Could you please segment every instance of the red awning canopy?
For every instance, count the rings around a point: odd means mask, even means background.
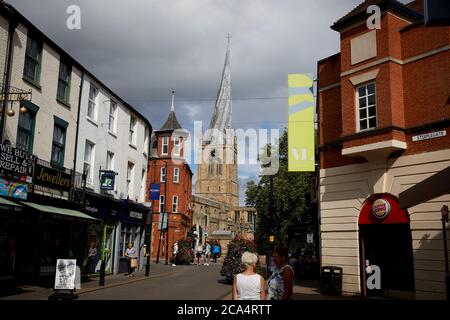
[[[410,221],[408,212],[406,210],[400,209],[398,199],[392,195],[387,193],[383,194],[376,194],[369,197],[364,203],[361,210],[358,223],[359,225],[380,224],[398,224],[409,223]]]

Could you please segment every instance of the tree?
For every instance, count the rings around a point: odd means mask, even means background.
[[[233,279],[234,275],[244,271],[245,269],[241,262],[242,254],[246,251],[257,253],[257,249],[256,244],[252,241],[244,239],[240,237],[235,237],[228,245],[228,249],[227,254],[224,260],[221,271],[221,275],[226,278],[227,282],[231,283]]]
[[[270,183],[269,175],[261,176],[258,183],[251,181],[247,183],[246,196],[246,204],[255,207],[258,213],[256,234],[255,239],[262,251],[268,244],[268,239],[272,229],[277,243],[286,243],[288,229],[293,226],[308,225],[314,222],[314,216],[311,204],[311,194],[315,173],[301,172],[288,172],[288,150],[287,131],[285,130],[278,143],[279,147],[279,172],[273,176],[273,213],[269,213]],[[270,148],[270,144],[266,147]]]

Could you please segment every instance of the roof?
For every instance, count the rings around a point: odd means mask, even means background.
[[[411,19],[414,21],[422,19],[423,17],[421,14],[413,10],[407,6],[396,0],[366,0],[351,11],[335,22],[331,27],[333,30],[340,31],[344,27],[351,23],[366,19],[370,15],[367,13],[367,9],[369,6],[376,5],[380,7],[381,11],[386,10],[391,10],[403,16]]]
[[[69,62],[78,69],[87,75],[99,85],[103,87],[113,98],[122,104],[142,120],[149,126],[150,132],[152,132],[152,126],[147,118],[145,117],[133,107],[125,101],[114,92],[75,59],[41,31],[32,23],[26,18],[16,9],[11,5],[7,3],[0,1],[0,14],[5,17],[10,21],[13,19],[15,19],[24,25],[30,30],[44,41],[48,45],[54,49]]]
[[[162,127],[157,131],[172,131],[178,129],[182,129],[182,127],[179,123],[177,119],[174,111],[170,111],[168,118]]]

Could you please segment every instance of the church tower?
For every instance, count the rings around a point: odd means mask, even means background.
[[[239,195],[237,167],[237,141],[233,134],[230,134],[231,124],[232,101],[231,92],[230,47],[229,40],[228,42],[221,82],[209,127],[203,135],[199,145],[199,162],[196,183],[196,194],[203,197],[222,202],[229,207],[235,207],[239,206]]]

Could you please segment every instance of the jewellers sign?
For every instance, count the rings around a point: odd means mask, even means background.
[[[69,191],[71,184],[71,175],[61,171],[51,168],[49,168],[36,164],[35,170],[34,181],[35,184],[38,185],[54,189],[65,191]]]
[[[32,172],[33,162],[33,156],[24,151],[11,147],[10,145],[0,144],[0,173],[5,175],[22,176],[26,177],[31,176]],[[30,179],[26,178],[27,182]]]
[[[443,131],[439,131],[425,134],[413,136],[412,139],[413,143],[414,142],[431,139],[435,138],[442,137],[446,136],[446,130],[441,130]]]

